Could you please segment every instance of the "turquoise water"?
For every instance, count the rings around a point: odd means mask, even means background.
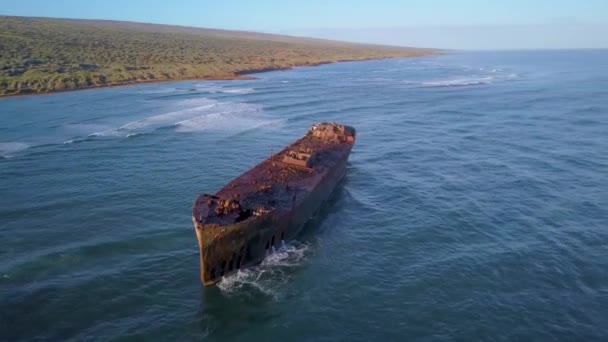
[[[608,50],[466,53],[422,58],[343,63],[256,75],[260,80],[242,81],[161,83],[0,100],[0,340],[104,340],[120,338],[148,340],[346,340],[607,340],[608,332]],[[225,279],[217,288],[203,289],[199,283],[197,247],[190,217],[191,206],[199,192],[211,192],[306,132],[311,123],[331,120],[355,126],[359,134],[345,179],[319,216],[314,218],[298,241],[291,241],[259,266]]]

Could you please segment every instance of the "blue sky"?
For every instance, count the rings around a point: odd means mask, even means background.
[[[125,20],[191,26],[231,29],[313,36],[324,38],[399,45],[476,49],[523,48],[549,48],[608,47],[608,0],[485,0],[377,0],[373,1],[319,0],[296,1],[244,0],[207,1],[203,0],[166,1],[160,0],[111,0],[99,1],[65,0],[48,1],[38,0],[20,0],[16,1],[4,1],[0,7],[0,14],[9,15]]]

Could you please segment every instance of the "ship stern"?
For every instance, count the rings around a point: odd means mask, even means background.
[[[230,215],[223,217],[223,222],[217,223],[206,222],[209,214],[209,208],[203,204],[210,203],[209,197],[217,201],[217,197],[210,195],[202,195],[194,205],[192,218],[199,249],[200,275],[201,283],[205,286],[213,286],[224,277],[236,273],[239,269],[257,264],[262,261],[271,247],[275,242],[275,231],[276,223],[274,211],[266,209],[261,213],[257,211],[250,211],[250,215],[244,219],[241,215]]]

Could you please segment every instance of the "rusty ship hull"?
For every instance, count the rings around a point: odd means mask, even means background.
[[[199,195],[193,206],[193,221],[200,252],[200,279],[204,286],[214,285],[224,277],[234,273],[241,269],[259,264],[275,247],[296,237],[306,223],[320,208],[334,190],[345,173],[347,161],[355,141],[355,131],[353,127],[332,123],[322,123],[313,126],[307,134],[282,150],[231,181],[214,195],[204,194]]]

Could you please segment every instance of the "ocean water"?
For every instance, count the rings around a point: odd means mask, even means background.
[[[587,341],[608,339],[608,50],[458,53],[422,58],[342,63],[259,74],[258,80],[205,82],[193,81],[129,86],[0,100],[0,340],[256,340],[301,341],[460,340]],[[219,287],[205,289],[199,284],[197,247],[190,217],[192,203],[200,192],[211,192],[306,132],[312,122],[335,121],[356,126],[358,135],[345,178],[319,215],[313,218],[297,241],[289,241],[260,265],[223,280]]]

